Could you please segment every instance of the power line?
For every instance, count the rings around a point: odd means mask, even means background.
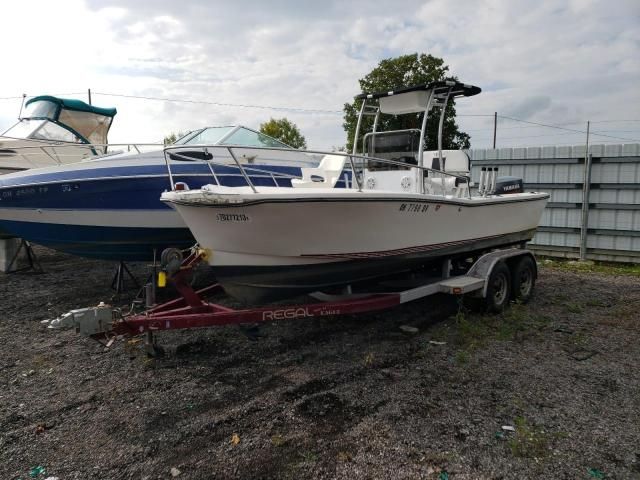
[[[552,128],[584,134],[586,135],[588,133],[585,131],[576,129],[572,129],[555,125],[544,124],[542,123],[523,120],[512,117],[500,115],[499,117],[519,122],[545,127]],[[640,142],[640,140],[622,137],[620,137],[599,133],[592,132],[591,134],[593,135],[611,138],[619,140],[629,141],[636,142]]]
[[[501,137],[500,140],[509,140],[518,139],[533,138],[550,137],[563,136],[572,135],[576,135],[576,133],[570,132],[565,132],[567,133],[554,134],[532,135],[525,136],[505,137]],[[494,137],[475,137],[475,140],[490,139]]]
[[[14,96],[0,97],[0,100],[12,100],[17,99],[28,98],[27,99],[36,97],[37,95],[22,95],[18,96]],[[57,96],[61,96],[82,95],[86,95],[86,92],[73,92],[69,93],[54,93],[50,95]]]
[[[640,119],[621,119],[617,120],[599,120],[593,121],[590,123],[616,123],[635,122],[640,122]]]
[[[238,104],[211,101],[184,99],[178,99],[133,95],[99,92],[92,92],[93,94],[98,95],[127,98],[147,100],[173,102],[179,103],[200,104],[222,106],[230,107],[251,108],[270,110],[287,111],[294,111],[308,113],[339,114],[343,113],[342,111],[318,109],[312,109],[289,107],[268,106],[264,105]]]
[[[639,129],[629,130],[623,130],[616,129],[612,130],[600,130],[597,132],[593,132],[591,133],[605,132],[609,132],[628,133],[633,133],[638,132],[640,131]]]

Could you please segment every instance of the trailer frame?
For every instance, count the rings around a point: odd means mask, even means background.
[[[131,336],[146,334],[146,345],[150,353],[155,348],[154,333],[166,330],[201,328],[226,325],[260,324],[280,320],[291,320],[371,312],[390,308],[438,293],[450,294],[459,296],[470,294],[485,300],[490,290],[490,283],[497,264],[510,265],[511,273],[522,257],[530,257],[535,265],[534,253],[520,245],[519,247],[496,250],[481,255],[463,275],[452,275],[452,258],[444,259],[440,276],[414,287],[397,291],[353,293],[350,287],[345,288],[344,293],[334,294],[316,292],[310,295],[318,301],[313,303],[281,304],[235,309],[220,304],[204,301],[207,297],[223,291],[222,287],[216,283],[195,291],[188,281],[191,270],[208,256],[206,251],[194,248],[178,269],[170,274],[167,279],[178,291],[180,297],[152,307],[141,313],[123,315],[116,309],[110,326],[90,315],[84,317],[75,324],[77,331],[98,340],[111,339],[118,335]],[[535,266],[532,273],[534,282],[538,272]],[[511,291],[507,285],[508,290],[501,293],[508,296]]]

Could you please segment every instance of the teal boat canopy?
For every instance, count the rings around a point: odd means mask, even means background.
[[[43,95],[32,98],[25,103],[25,107],[20,123],[25,127],[33,123],[38,130],[32,133],[39,136],[38,138],[99,145],[107,144],[107,135],[117,110],[113,108],[106,108],[96,107],[76,99],[65,99],[47,95]]]
[[[80,100],[74,99],[68,99],[60,98],[48,95],[42,95],[29,99],[25,104],[26,107],[36,102],[45,101],[51,102],[57,105],[61,108],[82,112],[94,113],[100,115],[111,117],[115,116],[117,112],[116,108],[107,108],[97,107],[88,104]]]

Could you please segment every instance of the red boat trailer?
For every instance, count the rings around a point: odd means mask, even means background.
[[[330,295],[318,292],[311,295],[321,302],[290,305],[274,305],[236,310],[219,304],[207,302],[203,299],[223,290],[218,283],[196,291],[188,283],[189,272],[207,256],[204,250],[194,250],[168,279],[179,293],[181,297],[153,307],[139,314],[115,315],[108,321],[98,315],[88,315],[76,323],[76,330],[97,339],[112,338],[118,335],[133,336],[147,333],[147,346],[153,346],[153,332],[165,330],[186,329],[238,324],[258,324],[278,320],[287,320],[368,312],[385,309],[437,293],[461,295],[473,292],[476,296],[484,298],[487,304],[503,308],[512,296],[511,285],[521,276],[530,283],[519,283],[520,293],[529,299],[537,274],[533,253],[523,248],[512,248],[488,253],[476,260],[464,275],[450,276],[451,260],[444,260],[441,276],[419,286],[397,292]]]
[[[361,313],[389,308],[403,303],[400,293],[367,294],[328,296],[323,297],[331,300],[314,303],[291,305],[276,305],[236,310],[219,304],[207,302],[204,298],[223,291],[221,286],[217,283],[196,291],[188,283],[189,271],[203,259],[204,253],[196,251],[186,259],[178,272],[168,278],[181,296],[175,299],[151,308],[140,314],[125,316],[114,320],[110,331],[91,334],[97,337],[107,334],[124,335],[134,335],[163,330],[186,329],[237,324],[253,324],[279,320]]]

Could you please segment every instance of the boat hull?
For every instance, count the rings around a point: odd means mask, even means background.
[[[526,242],[532,238],[535,232],[531,230],[482,239],[473,239],[453,245],[434,246],[431,250],[411,254],[397,255],[386,258],[377,258],[325,263],[281,266],[219,266],[214,269],[217,281],[222,285],[228,294],[247,303],[258,304],[292,297],[337,286],[352,284],[430,266],[444,257],[449,258],[459,256],[465,257],[494,248],[518,244]]]
[[[532,238],[547,200],[548,194],[515,194],[506,197],[469,200],[420,195],[344,193],[328,190],[323,194],[297,194],[291,191],[280,194],[252,195],[231,197],[207,200],[206,196],[198,201],[173,192],[162,196],[177,209],[201,246],[211,250],[210,263],[218,280],[229,294],[248,303],[259,303],[293,296],[332,286],[344,285],[416,268],[444,257],[469,255],[488,249],[526,242]]]
[[[193,236],[178,214],[159,200],[161,193],[171,187],[162,154],[152,153],[132,156],[125,155],[79,163],[61,167],[28,170],[0,177],[0,231],[70,254],[105,260],[149,261],[167,247],[186,248],[196,243]],[[184,182],[192,188],[198,188],[212,181],[211,172],[206,164],[199,162],[184,162],[173,167],[174,181]],[[221,184],[231,186],[247,185],[237,168],[215,164],[213,168]],[[292,175],[300,175],[300,167],[290,165],[255,165],[259,169]],[[255,173],[249,176],[256,185],[274,185],[274,180],[270,174]],[[282,186],[291,185],[288,179],[278,178],[277,183]]]

